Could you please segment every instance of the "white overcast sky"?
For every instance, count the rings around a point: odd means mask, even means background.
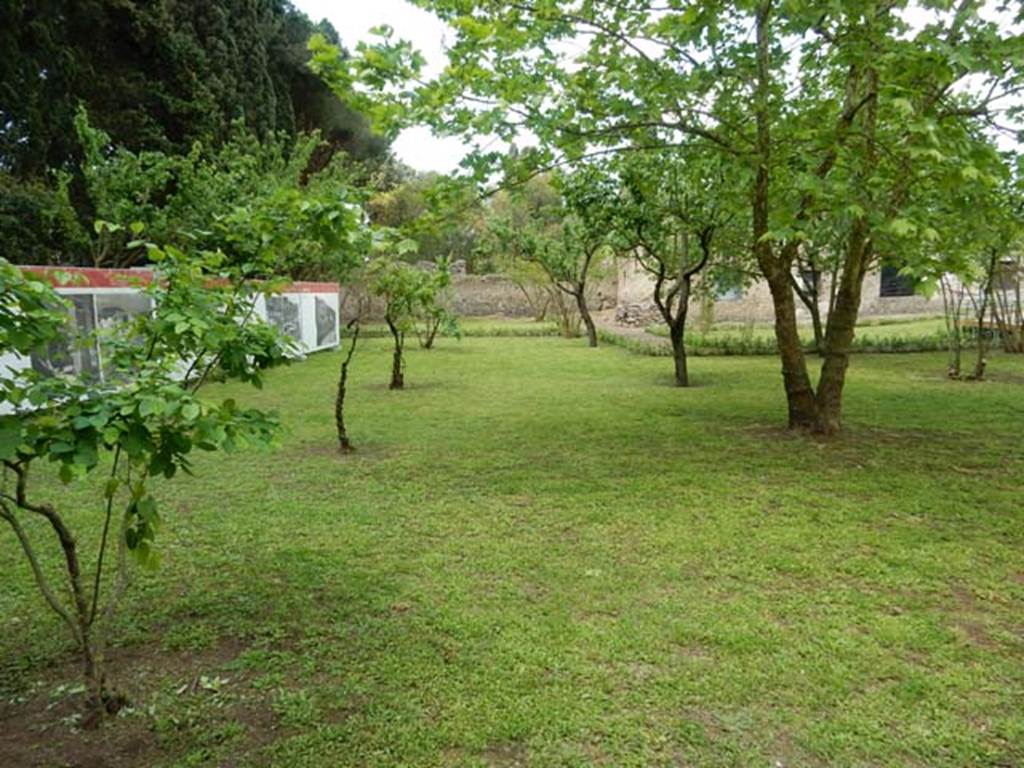
[[[353,50],[358,40],[371,40],[370,29],[385,23],[394,29],[396,38],[407,39],[426,57],[428,63],[426,74],[432,76],[438,73],[446,61],[442,45],[447,28],[441,21],[431,14],[402,0],[293,0],[293,4],[306,13],[315,21],[325,18],[337,29],[345,46]],[[435,138],[427,128],[418,127],[404,130],[391,147],[399,159],[418,170],[448,173],[455,169],[467,151],[459,138]]]

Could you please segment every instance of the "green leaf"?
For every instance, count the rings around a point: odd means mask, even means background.
[[[166,404],[162,399],[150,396],[142,398],[138,408],[140,416],[147,417],[164,413]]]
[[[17,450],[21,442],[22,436],[22,430],[20,421],[16,416],[9,415],[5,416],[0,416],[0,460],[10,460],[16,458],[17,454]]]

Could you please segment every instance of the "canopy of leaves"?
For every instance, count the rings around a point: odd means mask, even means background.
[[[364,118],[344,105],[307,68],[307,39],[316,32],[338,45],[338,34],[326,23],[315,24],[289,3],[278,0],[160,0],[142,3],[114,3],[97,0],[69,3],[58,0],[16,0],[3,5],[0,18],[0,165],[22,178],[42,175],[46,169],[67,167],[78,154],[72,124],[79,105],[84,104],[98,126],[109,132],[115,143],[133,151],[156,149],[171,153],[186,153],[195,141],[219,143],[229,137],[233,120],[240,119],[261,138],[281,131],[289,136],[318,129],[331,146],[359,157],[382,154],[387,143],[372,134]]]
[[[927,231],[932,213],[925,190],[952,191],[967,177],[983,174],[992,157],[991,134],[1011,130],[1021,109],[1012,97],[1023,87],[1024,39],[1016,30],[1024,13],[992,2],[925,3],[912,26],[912,3],[800,2],[595,3],[586,1],[501,3],[434,0],[424,3],[455,30],[447,67],[439,77],[415,89],[407,86],[421,68],[406,43],[385,37],[379,45],[362,47],[354,60],[338,60],[324,40],[314,41],[314,65],[340,94],[386,102],[374,114],[381,121],[425,122],[444,133],[517,142],[528,136],[536,146],[515,155],[492,149],[475,151],[465,162],[481,181],[501,170],[513,184],[538,171],[602,156],[661,152],[684,145],[720,154],[739,188],[750,191],[762,165],[767,178],[765,239],[796,244],[820,236],[820,224],[835,233],[859,218],[874,234],[874,259],[892,253],[907,234]],[[751,36],[759,18],[768,34],[767,55],[762,63]],[[869,114],[874,127],[869,141],[860,124]]]
[[[84,155],[80,170],[84,197],[100,221],[140,225],[151,239],[177,247],[220,249],[235,263],[256,259],[273,266],[273,274],[288,274],[301,279],[338,279],[359,261],[369,244],[360,199],[350,180],[351,165],[341,156],[314,174],[308,171],[311,160],[323,146],[319,135],[301,136],[293,141],[278,135],[260,141],[239,122],[230,138],[216,150],[197,144],[184,156],[154,150],[136,152],[112,145],[109,135],[93,127],[84,109],[76,115],[75,126]],[[59,262],[93,266],[124,267],[147,263],[148,253],[126,227],[107,223],[89,232],[76,226],[76,218],[60,188],[48,198],[53,226],[75,235],[75,250],[49,250],[42,248],[17,249],[18,229],[0,233],[0,243],[8,243],[12,260],[33,263]],[[31,189],[26,183],[17,189]]]

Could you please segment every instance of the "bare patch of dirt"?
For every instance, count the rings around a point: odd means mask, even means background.
[[[62,766],[69,768],[109,768],[146,765],[156,762],[161,753],[155,736],[141,719],[118,718],[95,730],[84,731],[73,728],[70,720],[80,711],[80,702],[72,697],[53,705],[45,695],[20,705],[0,704],[0,765],[27,768]]]
[[[484,749],[480,756],[487,765],[497,768],[517,768],[527,765],[527,751],[524,746],[517,744],[503,744],[490,746]]]
[[[952,623],[967,640],[974,646],[980,648],[993,648],[997,646],[990,636],[984,624],[979,618],[978,601],[971,591],[962,585],[955,585],[950,589],[955,605],[954,617]]]
[[[582,746],[582,750],[587,758],[588,765],[597,766],[612,765],[612,760],[607,754],[602,745],[598,742],[588,742]]]
[[[697,660],[709,660],[713,657],[709,649],[698,643],[673,643],[672,648],[676,655],[683,658]]]
[[[205,675],[219,675],[229,679],[231,687],[238,688],[243,683],[236,669],[226,671],[225,667],[246,647],[236,640],[226,640],[213,647],[199,651],[167,652],[158,645],[109,649],[108,668],[117,675],[112,683],[139,709],[128,709],[91,730],[83,730],[78,726],[83,703],[81,694],[58,694],[62,685],[73,687],[78,683],[80,671],[77,661],[71,657],[47,670],[44,678],[25,696],[0,702],[0,765],[22,768],[125,768],[155,764],[172,756],[156,734],[152,718],[142,710],[146,700],[159,690],[174,690],[181,696],[199,695],[200,679]],[[223,716],[245,725],[247,745],[258,745],[275,739],[273,714],[257,705],[237,703],[224,710]]]

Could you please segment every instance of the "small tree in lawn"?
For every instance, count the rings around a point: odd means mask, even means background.
[[[668,329],[673,352],[676,386],[686,387],[690,384],[685,338],[690,298],[693,292],[695,278],[711,264],[717,252],[717,241],[733,218],[729,205],[729,195],[720,166],[694,156],[665,154],[624,159],[621,168],[623,195],[617,219],[616,234],[620,249],[631,253],[643,269],[654,278],[653,300]]]
[[[602,259],[610,250],[610,230],[616,203],[616,183],[605,167],[592,164],[580,168],[571,174],[555,175],[555,188],[561,192],[563,201],[559,238],[538,241],[534,257],[558,290],[572,298],[586,330],[589,347],[598,347],[597,331],[587,300],[590,278]]]
[[[458,318],[450,307],[452,302],[450,293],[451,281],[450,266],[447,258],[439,258],[435,263],[436,267],[433,271],[423,270],[422,283],[415,308],[416,330],[421,347],[428,350],[432,348],[439,333],[455,336],[459,336]]]
[[[404,389],[404,347],[406,334],[415,328],[416,312],[420,305],[420,293],[423,283],[422,271],[388,253],[374,259],[368,266],[369,285],[371,293],[381,299],[385,306],[384,317],[393,341],[393,351],[390,389]],[[415,251],[415,242],[401,240],[395,251],[408,253]]]
[[[999,200],[999,219],[1002,231],[995,243],[999,248],[992,278],[992,318],[1004,351],[1017,354],[1024,354],[1024,157],[1018,155],[1008,159],[1011,173],[1001,189]]]
[[[187,253],[172,247],[147,246],[156,277],[142,289],[152,299],[153,311],[103,333],[105,383],[74,376],[46,377],[28,368],[0,379],[0,400],[10,412],[0,417],[0,459],[4,468],[0,489],[0,516],[12,528],[44,599],[69,630],[82,662],[86,688],[87,724],[98,723],[103,713],[116,711],[123,701],[108,686],[103,634],[125,588],[127,556],[149,569],[157,565],[156,534],[162,520],[149,481],[157,475],[171,480],[179,470],[190,471],[193,449],[212,451],[271,441],[277,420],[262,410],[242,407],[231,399],[216,401],[199,396],[210,377],[239,380],[260,386],[263,369],[284,361],[288,344],[269,326],[252,315],[257,294],[274,290],[274,283],[250,281],[249,275],[266,270],[256,263],[229,267],[222,253]],[[0,353],[30,354],[34,348],[60,342],[68,316],[67,305],[48,284],[0,260]],[[45,498],[46,484],[32,471],[44,462],[58,464],[60,480],[69,484],[103,470],[108,478],[102,489],[99,545],[91,565],[81,548],[68,512]],[[44,519],[62,553],[63,575],[55,580],[38,553],[49,544],[33,534],[28,518]]]
[[[552,307],[557,313],[562,336],[578,337],[580,321],[585,325],[589,346],[597,347],[597,334],[587,301],[592,274],[607,247],[610,216],[614,200],[614,188],[611,180],[603,170],[595,166],[588,166],[571,175],[542,176],[532,179],[514,192],[498,195],[491,211],[489,233],[492,249],[502,251],[510,265],[507,272],[525,294],[532,307],[538,306],[536,288],[538,284],[546,295],[541,315]]]
[[[1004,348],[1013,344],[1012,334],[1002,335],[1001,311],[1006,304],[1006,269],[1021,241],[1021,207],[1007,167],[994,153],[984,158],[989,161],[970,176],[958,179],[959,183],[934,188],[920,203],[928,208],[930,227],[916,227],[906,234],[917,237],[917,242],[904,249],[905,272],[918,280],[919,290],[926,292],[941,291],[950,357],[947,372],[951,379],[982,380],[986,373],[989,344],[1001,336]],[[971,373],[964,373],[962,366],[963,351],[967,337],[974,335],[976,354]]]
[[[358,342],[360,331],[360,320],[358,316],[349,321],[346,327],[350,335],[348,348],[344,353],[340,367],[336,391],[334,416],[339,446],[339,450],[343,453],[349,453],[355,450],[347,431],[344,409],[347,392],[347,384],[350,367]]]

